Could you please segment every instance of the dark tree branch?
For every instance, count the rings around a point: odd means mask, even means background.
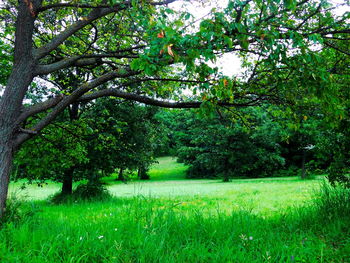
[[[124,78],[132,76],[140,73],[126,68],[125,68],[114,71],[110,72],[101,76],[100,77],[89,82],[84,84],[78,88],[70,95],[65,97],[58,103],[54,107],[50,113],[49,113],[40,121],[35,126],[30,128],[30,129],[34,131],[39,132],[54,120],[66,107],[79,99],[83,95],[93,89],[101,85],[106,83],[111,80],[118,78]],[[29,134],[20,133],[15,140],[15,146],[17,147],[27,140],[33,136]],[[44,111],[37,108],[36,111],[39,112]]]
[[[94,92],[90,94],[84,95],[77,101],[90,101],[102,97],[112,96],[128,100],[136,101],[144,104],[166,108],[199,108],[203,102],[203,101],[176,102],[172,102],[144,96],[133,93],[124,92],[118,89],[110,88],[112,89],[106,89]],[[251,106],[250,102],[244,103],[233,103],[221,101],[215,103],[220,106],[239,107],[244,107]],[[256,101],[254,99],[254,104]]]
[[[35,131],[21,128],[19,130],[20,132],[32,135],[36,135],[39,134]]]
[[[33,51],[35,59],[39,59],[43,57],[48,54],[55,49],[60,45],[68,38],[87,25],[92,23],[92,22],[113,12],[119,11],[121,10],[117,8],[122,8],[118,6],[119,7],[112,8],[103,8],[93,9],[88,16],[81,19],[76,22],[69,27],[61,33],[54,37],[50,42],[43,46]],[[129,4],[130,6],[130,1]]]
[[[18,119],[18,123],[20,123],[24,121],[29,117],[49,109],[55,106],[62,100],[64,96],[61,94],[51,99],[49,99],[41,103],[39,103],[25,109],[19,117]]]
[[[295,30],[298,31],[309,19],[317,14],[320,10],[322,6],[322,3],[320,3],[315,11],[310,14],[304,18],[302,22],[297,26]]]
[[[184,79],[166,78],[144,78],[142,79],[137,79],[138,82],[149,81],[156,81],[173,82],[190,83],[197,84],[202,83],[206,83],[210,81],[204,81],[194,80]]]
[[[35,59],[39,59],[43,57],[48,54],[55,49],[60,45],[67,39],[81,29],[90,24],[94,21],[111,13],[121,11],[130,8],[132,5],[131,1],[127,1],[123,3],[115,5],[111,7],[102,7],[104,8],[99,7],[92,10],[87,17],[82,18],[73,24],[61,33],[54,37],[50,42],[43,46],[37,49],[33,52]],[[150,2],[150,4],[155,6],[160,5],[164,5],[169,4],[177,0],[166,0],[159,2]],[[43,5],[42,9],[46,7]]]
[[[340,30],[326,31],[321,33],[322,35],[335,34],[348,34],[350,33],[350,29],[342,29],[344,30]]]
[[[99,32],[97,27],[92,23],[91,22],[91,26],[94,28],[95,32],[94,31],[94,36],[93,40],[89,43],[87,48],[86,49],[83,53],[85,53],[89,51],[92,47],[95,42],[96,44],[97,39],[98,41],[98,36]]]
[[[81,56],[78,56],[74,57],[66,58],[60,61],[51,64],[45,65],[38,65],[36,68],[35,75],[45,75],[56,71],[62,69],[72,66],[82,66],[93,65],[97,64],[102,61],[101,60],[97,58],[85,58],[85,59]]]
[[[348,51],[346,51],[336,46],[331,43],[326,41],[325,43],[324,41],[325,45],[327,45],[329,47],[334,49],[346,55],[350,56],[350,52]]]
[[[76,67],[80,67],[96,65],[103,63],[102,58],[138,58],[138,55],[125,54],[117,52],[116,53],[104,54],[93,54],[77,56],[63,59],[63,60],[51,64],[45,65],[37,65],[35,75],[39,75],[48,74],[56,71],[62,69],[74,66]]]
[[[70,3],[55,3],[57,4],[52,4],[43,6],[37,9],[37,12],[43,12],[48,10],[51,9],[70,8],[70,7],[75,8],[95,9],[100,8],[108,8],[111,6],[107,5],[92,5],[88,4]]]
[[[70,8],[70,7],[75,8],[93,9],[104,8],[109,8],[112,6],[108,5],[92,5],[88,4],[70,3],[55,3],[57,4],[46,5],[41,7],[36,10],[38,12],[43,12],[48,10],[51,9]],[[173,1],[162,1],[164,2],[152,3],[155,5],[162,5],[167,4],[170,2],[175,2]],[[128,2],[124,4],[128,4],[131,2]]]

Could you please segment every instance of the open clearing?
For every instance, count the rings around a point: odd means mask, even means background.
[[[267,215],[296,206],[302,205],[310,200],[322,181],[322,177],[312,180],[301,180],[297,177],[250,179],[235,179],[228,183],[224,183],[219,179],[214,180],[206,179],[185,179],[185,175],[186,167],[182,164],[177,163],[175,159],[171,157],[163,157],[158,159],[158,163],[154,165],[150,172],[151,177],[151,181],[131,181],[127,183],[115,182],[114,177],[108,178],[104,178],[110,192],[117,197],[129,197],[142,196],[146,198],[158,198],[173,199],[179,201],[189,201],[201,207],[212,207],[224,209],[228,211],[233,210],[248,210],[252,212]],[[55,183],[48,183],[39,188],[36,184],[27,186],[24,190],[18,189],[23,182],[17,182],[11,186],[10,193],[17,193],[21,196],[29,200],[42,200],[47,198],[51,195],[60,190],[60,185]]]
[[[315,192],[323,178],[302,181],[296,177],[235,180],[229,183],[223,183],[219,180],[184,180],[186,168],[169,157],[159,158],[159,164],[154,165],[151,174],[151,181],[133,181],[126,184],[115,181],[115,177],[103,178],[115,198],[102,202],[82,202],[59,205],[52,204],[45,199],[59,189],[59,184],[51,183],[40,188],[31,185],[20,193],[29,197],[23,208],[30,215],[18,224],[9,222],[0,233],[0,262],[40,263],[73,262],[79,263],[154,262],[319,262],[350,262],[350,233],[348,220],[337,218],[323,218],[313,209],[312,200]],[[18,182],[11,185],[11,192],[17,192],[22,182]]]

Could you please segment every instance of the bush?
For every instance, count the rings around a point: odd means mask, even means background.
[[[286,177],[295,176],[299,176],[301,172],[301,169],[296,166],[292,165],[289,166],[289,167],[285,169],[281,169],[276,171],[272,174],[272,177]]]
[[[87,201],[96,200],[105,200],[110,198],[111,196],[107,189],[106,188],[103,184],[99,182],[90,181],[86,184],[82,184],[77,187],[74,191],[73,194],[73,198],[76,200],[89,200]]]
[[[49,202],[50,202],[54,204],[73,203],[73,199],[72,195],[69,195],[65,193],[59,192],[58,192],[53,195],[49,197]]]
[[[315,199],[315,205],[319,213],[324,217],[330,218],[337,217],[350,217],[350,189],[340,185],[336,186],[333,186],[326,182],[324,182],[319,193],[318,194],[318,198]]]
[[[22,222],[27,219],[31,218],[38,210],[36,206],[32,205],[28,206],[25,205],[24,201],[20,200],[16,195],[12,195],[7,200],[6,205],[6,209],[2,218],[0,218],[0,226],[10,223],[18,224]]]
[[[89,181],[89,182],[85,184],[81,184],[73,191],[72,195],[70,195],[64,194],[60,192],[51,197],[50,200],[53,204],[69,203],[81,201],[100,201],[109,199],[112,197],[111,195],[106,188],[101,182],[97,181]]]
[[[336,186],[339,185],[346,188],[350,189],[350,182],[349,169],[345,161],[340,158],[338,159],[337,159],[332,163],[328,169],[328,174],[327,178],[332,186]]]

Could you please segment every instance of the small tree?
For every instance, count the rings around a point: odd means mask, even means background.
[[[33,140],[27,142],[16,155],[15,163],[18,168],[19,176],[33,180],[44,181],[48,179],[57,181],[62,183],[62,193],[71,195],[73,182],[83,179],[96,182],[101,176],[109,175],[117,169],[136,169],[141,165],[148,166],[153,160],[153,153],[152,146],[153,134],[152,117],[154,110],[149,108],[126,103],[116,105],[114,99],[97,103],[82,113],[79,119],[73,122],[65,115],[55,121],[51,127],[44,130],[42,134]]]

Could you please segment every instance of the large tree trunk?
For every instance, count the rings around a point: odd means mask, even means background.
[[[229,182],[230,180],[230,175],[228,169],[227,171],[227,167],[229,167],[230,163],[229,165],[228,157],[225,157],[224,165],[224,169],[222,170],[224,170],[223,177],[223,182]]]
[[[73,181],[74,167],[72,167],[68,169],[64,172],[64,174],[62,188],[62,194],[69,195],[71,195],[73,190]]]
[[[9,182],[11,169],[13,157],[13,153],[12,148],[10,143],[3,139],[2,135],[2,131],[0,131],[0,219],[5,211]]]
[[[140,166],[138,169],[138,175],[139,179],[144,180],[149,180],[150,178],[149,173],[148,175],[147,170],[144,166]]]
[[[303,149],[302,158],[302,168],[301,175],[301,179],[306,179],[306,169],[305,165],[306,159],[306,151],[307,150]]]
[[[15,147],[19,147],[15,143],[15,137],[19,129],[19,124],[17,120],[21,111],[23,100],[29,86],[33,79],[35,68],[35,62],[32,55],[32,37],[35,19],[31,14],[25,1],[19,1],[18,14],[16,25],[14,59],[14,63],[13,68],[8,80],[6,88],[0,100],[0,217],[2,217],[5,209],[11,169]],[[34,3],[40,3],[39,0]]]
[[[20,113],[25,92],[22,90],[26,90],[32,79],[30,71],[26,73],[21,73],[21,69],[28,70],[32,69],[30,62],[27,66],[23,61],[13,71],[8,81],[8,84],[2,97],[0,103],[0,217],[2,217],[5,208],[9,183],[13,157],[15,150],[19,145],[16,145],[15,137],[19,130],[19,123],[17,123],[17,119]]]
[[[123,172],[124,172],[124,168],[120,168],[118,175],[118,178],[117,176],[116,181],[123,181],[124,183],[125,179]]]

